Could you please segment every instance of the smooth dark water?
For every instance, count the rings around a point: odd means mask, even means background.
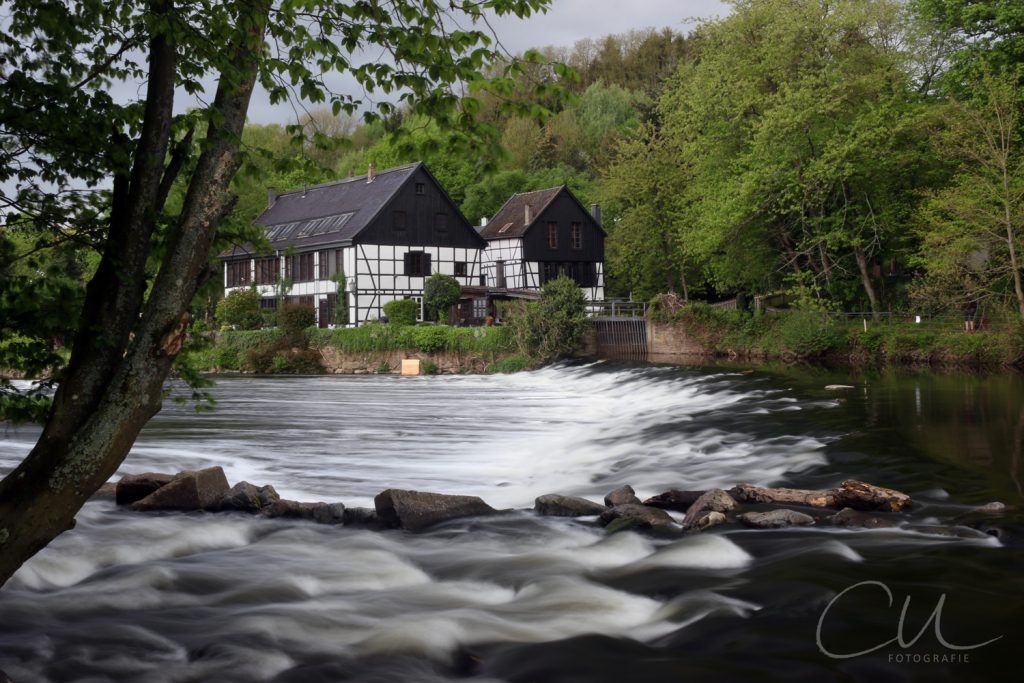
[[[140,515],[98,501],[87,504],[75,527],[35,558],[0,593],[0,667],[17,681],[743,681],[994,681],[1015,679],[1024,606],[1021,523],[1017,511],[989,519],[970,513],[974,506],[995,500],[1021,506],[1024,382],[1019,375],[854,374],[813,369],[691,369],[601,364],[503,376],[431,377],[221,378],[217,412],[199,415],[171,403],[148,425],[122,471],[168,471],[222,464],[230,479],[273,484],[286,497],[367,505],[388,486],[480,495],[494,506],[521,509],[501,516],[448,523],[425,533],[378,532],[230,515]],[[673,540],[626,533],[611,536],[585,522],[537,517],[526,510],[535,496],[552,491],[597,497],[627,482],[643,497],[671,488],[705,488],[742,482],[825,488],[851,477],[908,491],[918,503],[893,529],[853,530],[823,527],[759,532],[731,526]],[[862,656],[834,659],[820,652],[816,636],[835,655],[867,650],[896,637],[905,598],[911,598],[902,635],[913,641],[944,594],[940,631],[947,644],[966,646],[1001,638],[976,649],[957,651],[938,641],[932,625],[907,649],[894,642]],[[8,428],[0,442],[0,470],[6,471],[31,447],[36,431]],[[820,616],[840,591],[868,580],[834,602],[823,621]],[[855,388],[829,392],[831,383]]]

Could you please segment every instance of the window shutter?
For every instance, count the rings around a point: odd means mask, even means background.
[[[428,253],[424,253],[422,257],[422,268],[423,272],[421,273],[425,278],[431,274],[431,255]]]
[[[404,255],[404,272],[403,270],[404,275],[412,275],[411,270],[411,253],[407,251]]]

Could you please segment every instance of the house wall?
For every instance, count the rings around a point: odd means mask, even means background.
[[[604,236],[593,217],[564,191],[555,198],[535,220],[523,237],[523,255],[526,261],[560,261],[602,262],[604,258]],[[573,222],[581,223],[582,241],[581,249],[572,249],[571,226]],[[558,235],[558,248],[550,249],[548,239],[548,222],[553,222],[557,225]]]
[[[350,295],[350,321],[355,324],[379,319],[383,314],[383,304],[393,300],[407,298],[422,298],[426,277],[409,276],[404,274],[405,254],[411,251],[421,251],[431,256],[431,274],[440,273],[454,277],[463,286],[478,284],[481,265],[481,249],[473,247],[359,244],[352,247],[354,266],[348,284]],[[455,265],[458,261],[466,263],[466,276],[455,276]]]
[[[489,287],[497,287],[497,261],[504,261],[506,287],[515,289],[532,287],[531,282],[536,282],[536,272],[531,280],[524,265],[522,254],[522,240],[518,238],[490,240],[483,259],[482,271],[486,279],[484,284]]]

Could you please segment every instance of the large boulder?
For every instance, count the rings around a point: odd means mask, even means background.
[[[633,488],[629,485],[624,485],[607,494],[604,499],[604,504],[609,507],[621,505],[642,505],[640,499],[636,496]]]
[[[691,527],[701,513],[708,511],[723,513],[731,511],[737,507],[737,503],[729,494],[718,488],[709,490],[703,494],[691,505],[687,511],[682,524],[684,529]]]
[[[253,513],[258,512],[263,508],[279,500],[280,497],[272,486],[258,487],[246,481],[241,481],[231,488],[220,501],[217,509],[224,511],[236,511]]]
[[[374,500],[377,516],[382,524],[414,531],[419,530],[444,521],[463,517],[493,514],[497,511],[477,496],[452,495],[396,489],[388,489],[377,495]]]
[[[703,495],[706,491],[694,491],[670,490],[643,501],[644,505],[683,512],[687,511],[691,505]]]
[[[115,500],[118,505],[129,505],[145,498],[174,479],[174,475],[169,474],[148,472],[137,474],[129,474],[122,477],[117,483],[115,489]]]
[[[631,525],[638,528],[675,526],[675,521],[665,510],[637,504],[623,504],[607,509],[599,518],[600,525],[607,527],[617,520],[625,519],[634,520]],[[622,527],[623,523],[617,523],[616,528]]]
[[[578,497],[566,496],[558,494],[546,494],[535,499],[535,511],[539,514],[549,516],[578,517],[582,516],[599,515],[606,511],[606,506]]]
[[[160,510],[216,510],[229,488],[227,480],[222,468],[218,466],[200,470],[181,472],[170,481],[147,496],[131,505],[132,509],[143,511]]]
[[[780,528],[798,525],[810,525],[815,523],[814,518],[806,514],[788,509],[778,509],[765,512],[750,512],[739,515],[738,519],[747,526],[761,529]]]

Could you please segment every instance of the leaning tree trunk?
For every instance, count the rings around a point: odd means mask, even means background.
[[[90,283],[82,319],[98,314],[113,322],[107,337],[75,349],[66,380],[58,391],[42,437],[24,461],[0,483],[0,585],[28,559],[74,523],[74,517],[90,495],[118,469],[145,423],[160,409],[164,382],[180,349],[187,322],[187,310],[204,273],[218,223],[231,208],[232,198],[226,191],[237,168],[238,143],[257,74],[258,54],[262,51],[269,8],[269,0],[257,0],[249,6],[248,24],[237,33],[235,45],[228,46],[230,62],[221,74],[205,146],[191,178],[180,217],[171,236],[154,285],[145,304],[132,304],[134,292],[123,292],[104,278],[127,274],[129,288],[139,273],[112,259],[97,272],[100,281]],[[147,125],[159,131],[173,111],[174,47],[159,35],[151,41],[150,78],[146,118],[132,173],[132,184],[112,211],[109,243],[120,237],[131,242],[129,257],[148,244],[159,190],[152,187],[152,163],[164,164],[169,133],[165,134],[162,149],[156,134],[147,140]],[[148,167],[138,173],[146,182],[134,186],[139,163]],[[166,79],[166,58],[170,60],[171,78]],[[111,243],[104,258],[120,248]],[[153,11],[166,6],[158,0]],[[119,214],[127,223],[116,224]],[[135,204],[142,210],[131,214]]]
[[[854,246],[854,253],[864,289],[869,299],[873,319],[878,319],[878,302],[876,293],[869,273],[866,255],[862,247],[858,246]]]

